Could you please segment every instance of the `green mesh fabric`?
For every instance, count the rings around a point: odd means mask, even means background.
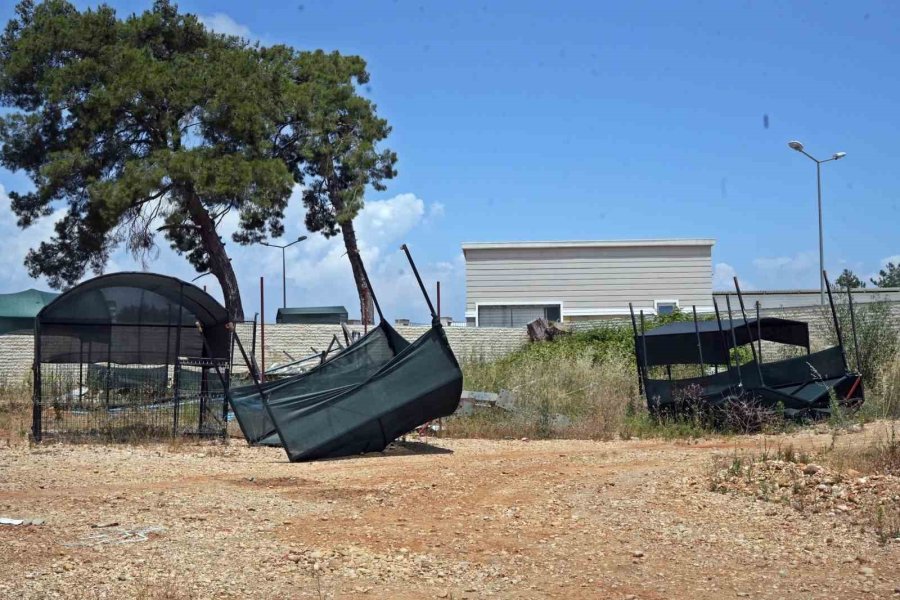
[[[277,396],[270,396],[265,403],[282,445],[291,461],[296,461],[345,456],[382,450],[393,440],[426,422],[452,414],[458,406],[462,390],[462,373],[440,325],[435,325],[425,335],[404,348],[373,375],[360,383],[313,391],[300,379],[280,390]]]
[[[384,321],[362,338],[326,362],[309,371],[295,376],[266,383],[261,386],[270,403],[301,395],[339,389],[365,381],[410,344],[389,325]],[[230,393],[231,405],[245,438],[250,444],[271,445],[281,445],[274,425],[263,403],[256,385],[233,388]]]

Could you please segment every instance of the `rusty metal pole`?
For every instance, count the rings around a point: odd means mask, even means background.
[[[264,277],[260,276],[260,346],[260,360],[261,364],[260,373],[260,381],[264,383],[265,381],[265,327],[264,294]]]
[[[440,319],[441,315],[441,282],[437,280],[436,287],[437,313],[438,319]]]

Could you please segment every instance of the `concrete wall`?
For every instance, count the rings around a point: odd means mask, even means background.
[[[451,345],[460,361],[473,358],[490,360],[501,357],[527,344],[527,334],[524,328],[489,328],[449,327],[445,329]],[[287,360],[283,350],[298,358],[311,354],[311,346],[320,351],[326,349],[334,334],[343,340],[341,327],[332,325],[267,324],[266,329],[266,350],[267,366]],[[31,368],[33,357],[33,337],[29,335],[1,335],[0,340],[0,383],[17,384],[31,381]],[[762,314],[809,322],[813,349],[820,349],[827,344],[826,333],[829,327],[830,313],[817,307],[763,309]],[[600,326],[618,325],[631,326],[628,317],[573,323],[574,329],[584,329]],[[411,341],[423,334],[428,328],[421,326],[396,326],[397,331]],[[900,303],[893,303],[891,324],[900,328]],[[249,350],[251,335],[249,326],[243,325],[237,329]],[[850,332],[845,332],[845,341],[849,352],[851,344]],[[351,330],[362,332],[362,326],[350,326]]]
[[[296,358],[301,358],[312,353],[311,346],[320,351],[326,350],[334,335],[344,344],[344,338],[340,325],[267,324],[265,329],[267,365],[289,361],[282,351],[286,351]],[[525,328],[484,328],[448,327],[444,330],[455,354],[460,361],[470,358],[494,359],[509,353],[519,348],[527,342],[527,334]],[[413,341],[428,331],[428,326],[394,326],[398,333],[408,340]],[[250,327],[245,325],[237,329],[246,346],[251,338]],[[350,325],[349,329],[362,333],[362,326]],[[257,344],[261,334],[257,329]]]
[[[824,307],[762,308],[760,312],[762,316],[770,316],[807,322],[809,327],[812,351],[823,349],[828,346],[828,333],[831,328],[832,318],[828,304]],[[584,330],[599,326],[622,325],[631,327],[630,318],[616,318],[572,323],[571,326],[576,330]],[[892,317],[888,325],[900,329],[900,302],[895,302],[890,304],[890,309]],[[843,331],[846,349],[850,350],[852,344],[851,331]],[[733,302],[732,307],[735,319],[740,318],[740,310]],[[755,308],[747,314],[749,318],[755,317]],[[859,310],[857,315],[860,320],[864,317]],[[722,312],[722,318],[727,318],[726,314]]]
[[[614,315],[628,315],[628,302],[648,312],[655,312],[655,301],[676,301],[682,306],[711,307],[712,279],[711,249],[713,240],[643,240],[616,242],[560,242],[463,244],[466,263],[466,318],[475,318],[479,305],[530,304],[561,304],[563,321],[575,317]]]
[[[742,290],[743,299],[748,310],[755,306],[755,302],[759,301],[763,309],[789,309],[801,307],[818,307],[820,303],[820,290]],[[853,290],[853,300],[856,305],[874,302],[900,302],[900,288],[866,288]],[[730,299],[733,308],[739,306],[737,294],[733,292],[721,291],[717,291],[712,294],[721,309],[726,306],[726,296]],[[841,290],[833,294],[836,303],[845,302],[847,297],[846,290]],[[824,301],[827,303],[827,293]]]
[[[32,382],[32,365],[34,350],[33,335],[0,335],[0,384],[15,385]]]
[[[336,334],[343,342],[341,326],[329,325],[267,324],[265,328],[266,340],[266,357],[267,367],[279,362],[287,362],[286,351],[296,358],[304,357],[312,353],[311,346],[322,352]],[[518,349],[528,341],[525,328],[482,328],[446,327],[445,331],[456,356],[461,361],[468,359],[495,359]],[[31,381],[31,370],[34,348],[32,335],[0,335],[0,383],[18,384]],[[396,331],[412,342],[428,330],[426,326],[395,326]],[[251,326],[242,324],[237,330],[249,353],[251,338]],[[350,329],[362,333],[362,326],[350,326]],[[235,363],[237,369],[243,366],[238,355]],[[257,349],[259,342],[259,330],[257,336]]]

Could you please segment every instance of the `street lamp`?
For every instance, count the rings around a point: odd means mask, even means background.
[[[299,237],[295,240],[287,244],[283,245],[272,244],[267,242],[260,242],[262,245],[275,248],[280,248],[282,251],[283,277],[283,308],[286,308],[286,268],[285,249],[308,238],[304,235]]]
[[[817,173],[818,209],[819,249],[819,258],[820,266],[819,270],[820,286],[820,304],[825,304],[824,257],[823,227],[822,206],[821,173],[821,165],[824,163],[838,160],[846,156],[846,152],[838,152],[833,154],[831,158],[823,160],[818,160],[804,150],[804,146],[800,141],[793,140],[788,142],[788,146],[792,149],[803,154],[816,163]]]

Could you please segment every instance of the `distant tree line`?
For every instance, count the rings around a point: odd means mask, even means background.
[[[875,286],[879,288],[887,288],[900,287],[900,265],[888,262],[884,268],[879,270],[878,278],[870,278],[870,282]],[[843,289],[847,289],[866,288],[866,283],[850,270],[845,268],[841,274],[834,282],[837,287]]]

